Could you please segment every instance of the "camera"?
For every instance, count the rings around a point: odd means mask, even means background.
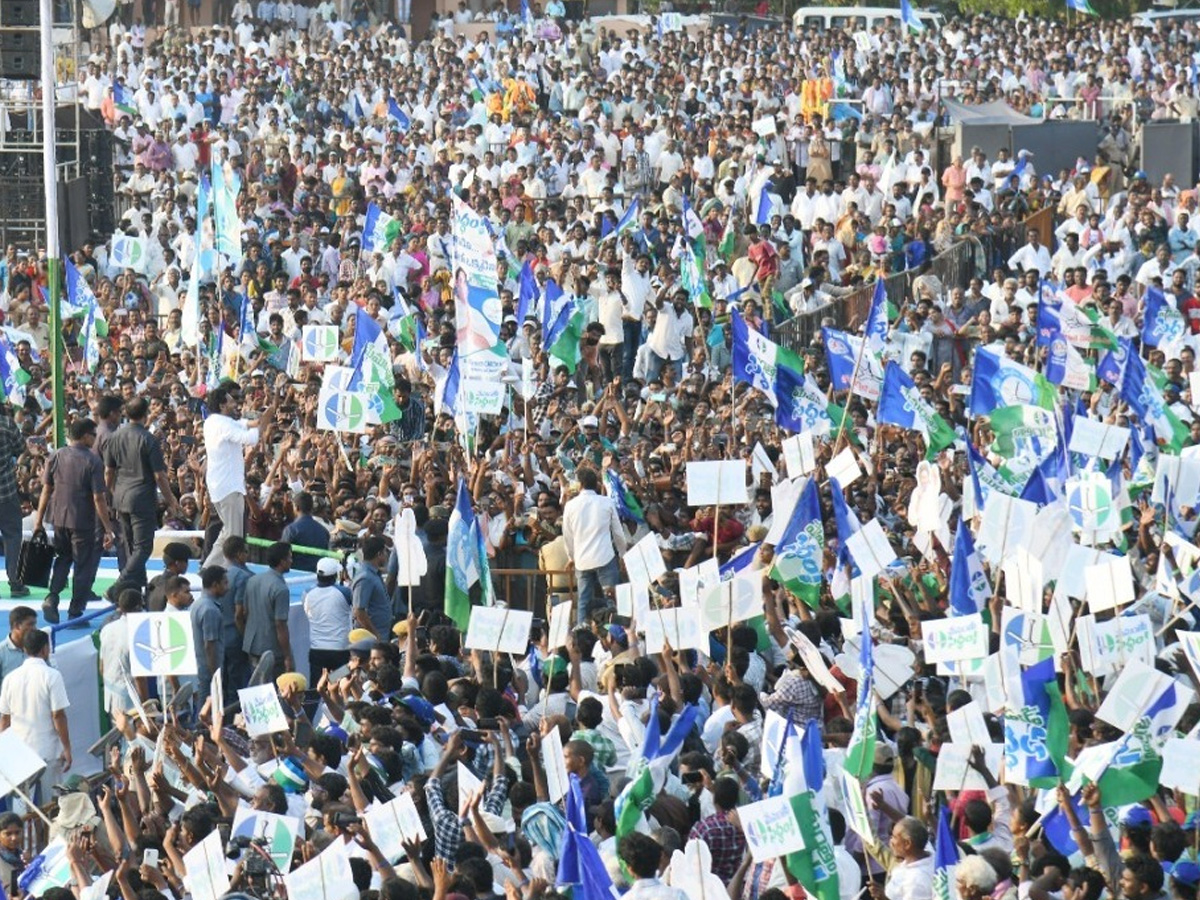
[[[360,824],[362,820],[359,816],[347,813],[337,813],[331,819],[332,823],[335,827],[344,828],[354,825]]]

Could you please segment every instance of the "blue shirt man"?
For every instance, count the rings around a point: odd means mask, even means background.
[[[387,564],[390,551],[387,539],[373,534],[364,540],[362,550],[362,563],[351,585],[353,625],[372,631],[379,639],[387,639],[392,623],[392,603],[381,574]]]

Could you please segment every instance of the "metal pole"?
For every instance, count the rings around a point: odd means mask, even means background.
[[[56,147],[55,143],[56,77],[53,38],[53,0],[40,0],[40,40],[43,128],[43,167],[46,231],[47,283],[49,311],[50,361],[52,380],[52,403],[53,439],[56,447],[65,446],[63,367],[64,348],[61,329],[60,300],[60,264]]]

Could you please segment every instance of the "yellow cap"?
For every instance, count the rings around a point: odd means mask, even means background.
[[[353,645],[361,641],[375,639],[375,635],[370,630],[363,628],[356,628],[351,630],[348,636],[349,644]]]
[[[407,637],[408,631],[408,625],[407,620],[399,620],[393,625],[392,632],[397,637],[403,638]]]
[[[280,675],[276,680],[276,686],[281,691],[285,691],[293,687],[297,690],[302,692],[307,690],[308,684],[307,678],[303,674],[295,672],[288,672]]]

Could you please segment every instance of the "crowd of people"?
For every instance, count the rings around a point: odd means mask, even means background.
[[[692,898],[874,900],[1195,900],[1200,886],[1195,766],[1198,566],[1200,225],[1195,171],[1149,180],[1135,151],[1144,122],[1196,117],[1196,24],[959,16],[915,34],[895,22],[858,32],[651,25],[617,33],[599,20],[567,21],[563,2],[448,14],[414,39],[405,2],[384,17],[366,1],[237,0],[210,29],[170,0],[156,22],[124,3],[93,38],[77,97],[112,128],[119,230],[71,250],[65,281],[61,351],[49,331],[47,261],[35,247],[8,246],[0,263],[0,525],[12,611],[0,654],[0,720],[46,763],[24,790],[54,821],[32,844],[20,813],[0,815],[0,885],[9,897],[215,900],[230,891],[303,900]],[[946,154],[947,101],[1005,102],[1028,115],[1096,121],[1096,154],[1056,173],[1019,147]],[[78,777],[67,692],[40,622],[76,621],[101,599],[116,607],[97,635],[108,735],[99,776]],[[187,615],[196,674],[131,679],[131,617],[143,612]],[[503,395],[498,415],[469,410],[460,353],[478,315],[493,321]],[[466,282],[462,208],[482,215],[496,261],[496,291],[477,307]],[[21,544],[49,531],[56,557],[45,594],[22,583]],[[51,359],[63,359],[65,447],[54,447]],[[508,624],[480,648],[488,608],[532,612],[514,639]],[[365,423],[353,410],[365,366],[380,389]],[[935,260],[957,250],[974,274],[957,283]],[[1049,208],[1049,243],[1024,221]],[[300,604],[308,643],[289,627]]]

